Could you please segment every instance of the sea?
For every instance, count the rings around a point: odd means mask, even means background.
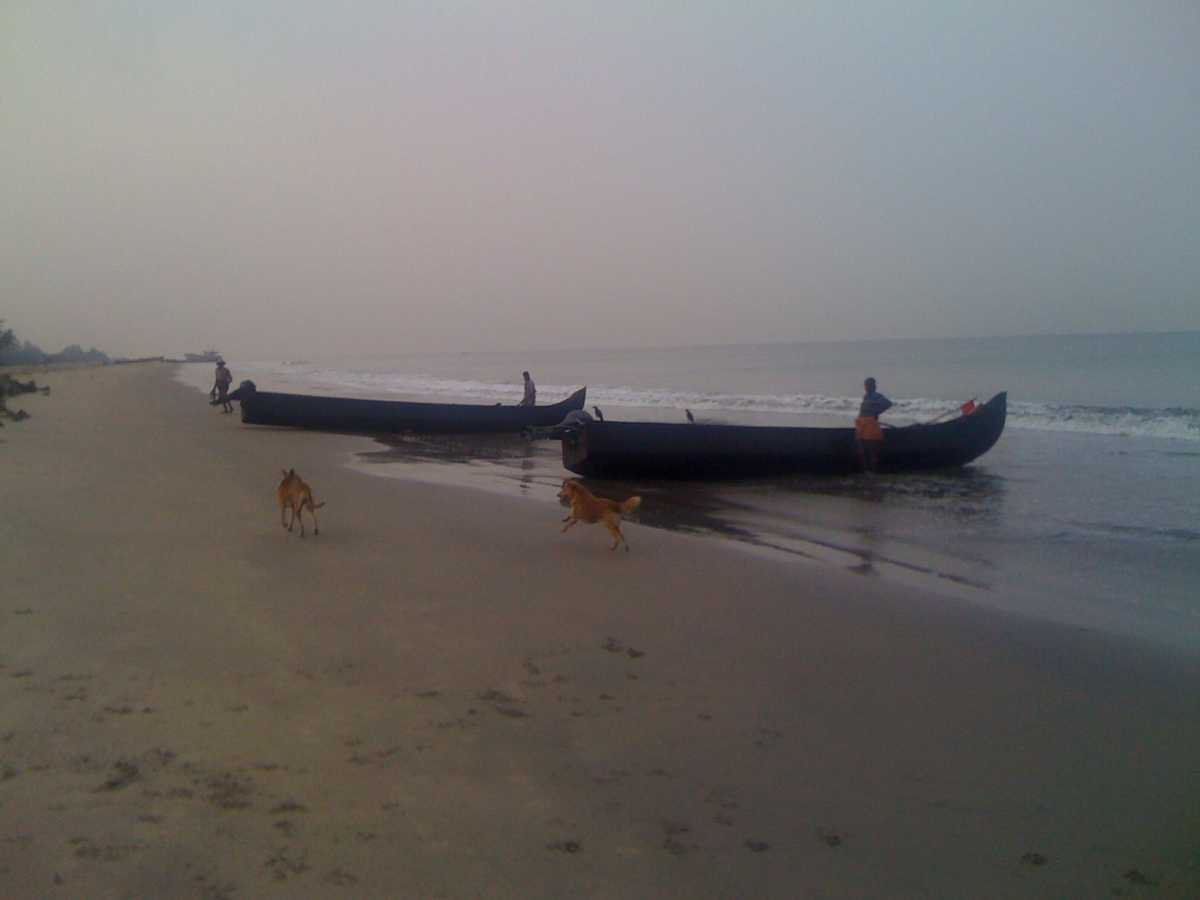
[[[594,490],[612,496],[643,495],[640,524],[708,536],[748,552],[788,559],[799,565],[840,567],[866,577],[902,581],[962,601],[1200,653],[1200,332],[749,344],[656,348],[543,349],[525,352],[411,353],[382,356],[228,360],[236,382],[249,378],[261,389],[343,396],[477,403],[516,402],[522,396],[522,370],[533,373],[540,403],[553,403],[586,384],[589,409],[599,406],[607,420],[684,421],[688,409],[697,421],[769,425],[849,426],[868,375],[895,404],[883,419],[897,426],[953,415],[962,403],[1008,392],[1008,422],[996,447],[963,469],[917,474],[774,478],[715,483],[589,481]],[[388,437],[348,462],[373,475],[464,485],[552,504],[565,472],[557,443],[514,436],[410,436]],[[210,366],[180,366],[181,379],[206,391],[212,385]]]

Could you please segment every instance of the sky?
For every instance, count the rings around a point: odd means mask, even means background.
[[[484,350],[1200,329],[1200,5],[1193,0],[861,3],[676,0],[508,2],[237,2],[4,0],[0,23],[0,319],[48,351],[75,342],[125,356],[172,354],[216,345],[230,357],[286,358],[435,350]]]

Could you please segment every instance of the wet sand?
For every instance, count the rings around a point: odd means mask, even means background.
[[[920,897],[1196,896],[1200,891],[1199,663],[1193,656],[978,609],[935,593],[816,564],[754,556],[712,539],[628,525],[632,553],[609,554],[602,530],[578,527],[562,536],[557,508],[514,496],[368,476],[343,464],[374,448],[364,439],[246,427],[171,378],[172,366],[150,364],[39,374],[53,393],[21,398],[33,418],[0,430],[0,591],[0,890],[9,897]],[[303,539],[281,530],[272,492],[282,467],[295,466],[323,501],[320,537]]]
[[[937,474],[934,479],[917,475],[777,478],[718,482],[577,478],[563,468],[559,443],[513,435],[407,435],[379,437],[380,447],[357,454],[356,466],[365,473],[455,487],[468,487],[555,504],[563,478],[575,478],[599,495],[621,497],[637,493],[646,501],[633,518],[642,525],[683,533],[728,539],[750,552],[832,565],[860,574],[885,576],[925,590],[938,590],[984,606],[993,601],[994,567],[976,558],[957,556],[932,548],[937,535],[922,535],[923,541],[898,546],[882,536],[882,521],[846,504],[851,499],[877,505],[891,494],[927,490],[943,495],[956,490],[959,506],[987,506],[992,478],[973,470]],[[921,530],[915,520],[910,534]]]
[[[713,482],[580,479],[601,496],[643,495],[645,502],[635,517],[642,525],[723,539],[755,554],[826,565],[1008,613],[1109,632],[1193,652],[1200,648],[1200,623],[1194,595],[1200,568],[1187,533],[1142,535],[1137,543],[1104,541],[1106,524],[1094,524],[1089,538],[1082,535],[1088,526],[1076,518],[1074,534],[1045,512],[1055,493],[1086,489],[1087,480],[1038,489],[1038,479],[1047,473],[1017,463],[1047,449],[1024,433],[1011,435],[1000,455],[1008,454],[1003,475],[985,465],[923,473],[781,477]],[[528,440],[517,435],[405,435],[380,438],[380,447],[358,454],[358,468],[370,474],[451,486],[472,487],[553,504],[565,471],[558,442]]]

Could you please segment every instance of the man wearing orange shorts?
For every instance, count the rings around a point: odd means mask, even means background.
[[[891,401],[876,390],[876,380],[869,377],[864,382],[865,392],[855,424],[856,447],[860,465],[864,471],[872,472],[877,471],[880,451],[883,441],[883,433],[877,417],[892,406]]]

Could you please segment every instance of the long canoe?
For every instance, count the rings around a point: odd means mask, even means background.
[[[561,422],[568,412],[583,408],[587,388],[582,388],[558,403],[538,406],[451,404],[330,397],[260,391],[248,380],[228,396],[240,402],[242,421],[249,424],[294,427],[334,432],[379,434],[407,432],[467,433],[472,432],[519,432],[526,428],[551,426]]]
[[[553,434],[561,440],[563,466],[574,474],[596,477],[647,477],[691,479],[797,474],[844,474],[860,469],[853,428],[774,427],[679,423],[591,422],[557,428]],[[981,456],[994,445],[1002,433],[1006,418],[1006,393],[1000,393],[971,413],[945,422],[886,428],[879,459],[879,471],[897,472],[962,466]]]

